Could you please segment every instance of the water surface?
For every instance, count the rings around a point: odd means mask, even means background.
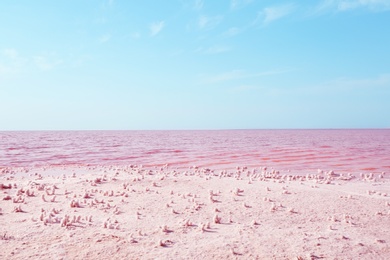
[[[0,132],[0,167],[13,166],[59,165],[65,164],[80,165],[117,165],[140,164],[147,166],[159,166],[167,163],[174,167],[185,168],[193,165],[218,169],[229,169],[237,166],[260,167],[272,167],[278,170],[289,170],[297,172],[316,172],[318,168],[325,170],[332,170],[340,172],[390,172],[390,129],[371,129],[369,130],[227,130],[205,131],[30,131],[19,132],[15,131]]]

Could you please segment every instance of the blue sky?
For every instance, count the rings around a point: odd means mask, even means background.
[[[207,0],[136,1],[118,0],[36,0],[3,0],[0,5],[0,130],[177,129],[323,128],[390,128],[390,0],[308,1],[268,1],[246,0],[217,1]]]

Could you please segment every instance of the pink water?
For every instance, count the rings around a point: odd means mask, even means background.
[[[58,165],[66,164],[95,165],[118,165],[141,164],[145,166],[159,166],[167,163],[173,167],[186,168],[193,165],[217,169],[229,169],[237,166],[260,167],[268,166],[281,171],[302,172],[313,173],[318,169],[357,173],[364,172],[390,172],[390,129],[376,130],[243,130],[209,131],[46,131],[24,132],[0,132],[0,167],[13,166]]]

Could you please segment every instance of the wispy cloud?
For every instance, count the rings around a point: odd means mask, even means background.
[[[322,0],[318,5],[315,10],[315,13],[320,13],[328,11],[338,11],[340,12],[347,11],[355,9],[362,8],[372,11],[390,11],[390,0]]]
[[[21,57],[16,49],[12,48],[7,48],[0,51],[0,76],[10,76],[16,74],[24,65],[27,61],[25,58]]]
[[[196,53],[207,54],[218,54],[227,52],[231,51],[231,48],[229,46],[215,45],[208,48],[205,48],[201,47],[197,48],[194,52]]]
[[[92,61],[91,56],[87,55],[81,55],[83,56],[74,57],[70,60],[70,64],[72,67],[76,67],[77,68],[81,67],[88,62]]]
[[[165,22],[163,21],[159,21],[161,22],[156,22],[151,24],[149,28],[150,30],[150,34],[152,37],[156,35],[161,32],[165,25]]]
[[[213,46],[209,48],[204,52],[207,54],[217,54],[226,52],[231,51],[231,48],[227,46],[221,46],[215,45],[217,46]]]
[[[135,39],[139,39],[141,36],[142,35],[138,32],[133,33],[131,34],[131,38]]]
[[[290,14],[294,11],[296,5],[292,4],[283,4],[285,5],[272,6],[264,8],[261,12],[259,12],[258,16],[255,22],[257,23],[260,19],[261,20],[263,25],[267,25],[270,23],[280,19]]]
[[[100,2],[100,10],[104,12],[109,11],[110,11],[111,8],[112,10],[115,4],[115,0],[103,0],[101,1]]]
[[[0,51],[0,76],[13,76],[18,74],[19,72],[24,71],[33,70],[37,68],[43,71],[51,70],[65,62],[61,59],[54,53],[47,52],[42,54],[31,56],[24,56],[20,55],[16,49],[10,48],[8,49],[4,49]]]
[[[235,9],[241,8],[253,2],[253,0],[231,0],[230,4],[230,8],[234,10]]]
[[[174,57],[182,55],[184,52],[185,54],[185,51],[181,49],[177,49],[179,50],[174,51],[169,54],[169,56]]]
[[[103,35],[99,38],[99,42],[102,43],[108,42],[111,38],[111,35],[109,34],[105,34]]]
[[[223,36],[227,37],[231,37],[235,36],[241,32],[242,31],[238,28],[236,27],[233,27],[229,28],[225,33],[224,31]]]
[[[389,92],[388,91],[390,88],[390,73],[370,77],[362,78],[356,78],[344,77],[332,79],[314,84],[294,88],[293,90],[295,94],[300,93],[307,95],[337,95],[342,93],[344,95],[350,95],[358,92],[367,94],[376,92],[379,93],[383,91]],[[288,93],[293,89],[284,89],[284,92]]]
[[[261,87],[254,85],[238,85],[240,86],[231,87],[229,90],[229,92],[236,93],[240,93],[254,90],[261,89]]]
[[[34,56],[33,59],[34,62],[38,68],[45,71],[50,70],[59,65],[63,63],[64,62],[60,59],[49,59],[48,57],[44,56],[40,55],[42,56]]]
[[[200,10],[202,9],[204,4],[203,0],[195,0],[194,5],[194,9],[196,10]]]
[[[316,14],[321,13],[327,10],[328,10],[333,7],[334,1],[335,0],[322,0],[314,9],[313,15],[314,14]]]
[[[207,79],[208,82],[213,83],[224,81],[227,81],[239,79],[243,78],[248,77],[248,74],[243,70],[235,70],[227,72],[212,76],[208,78]]]
[[[199,17],[198,24],[199,28],[202,29],[209,30],[214,28],[220,24],[223,18],[222,16],[214,16],[212,17],[203,15]]]
[[[18,55],[18,52],[14,49],[10,48],[12,49],[4,49],[2,52],[2,53],[4,56],[13,60],[17,59]]]
[[[0,76],[7,75],[10,73],[9,70],[9,68],[1,63],[0,64]]]
[[[229,81],[243,79],[253,78],[265,76],[287,73],[293,71],[290,69],[286,69],[284,70],[273,70],[254,73],[251,73],[244,70],[234,70],[216,75],[206,78],[206,82],[213,83],[225,81]]]
[[[349,78],[340,78],[324,83],[319,87],[327,89],[330,87],[333,88],[347,89],[366,88],[367,88],[371,89],[377,87],[388,87],[390,90],[390,74],[381,74],[376,77],[370,78],[353,79]]]

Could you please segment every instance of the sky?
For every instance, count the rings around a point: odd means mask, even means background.
[[[310,1],[220,0],[144,0],[140,1],[120,0],[2,0],[0,6],[0,130],[145,130],[200,129],[381,128],[390,128],[390,0],[315,0]]]

